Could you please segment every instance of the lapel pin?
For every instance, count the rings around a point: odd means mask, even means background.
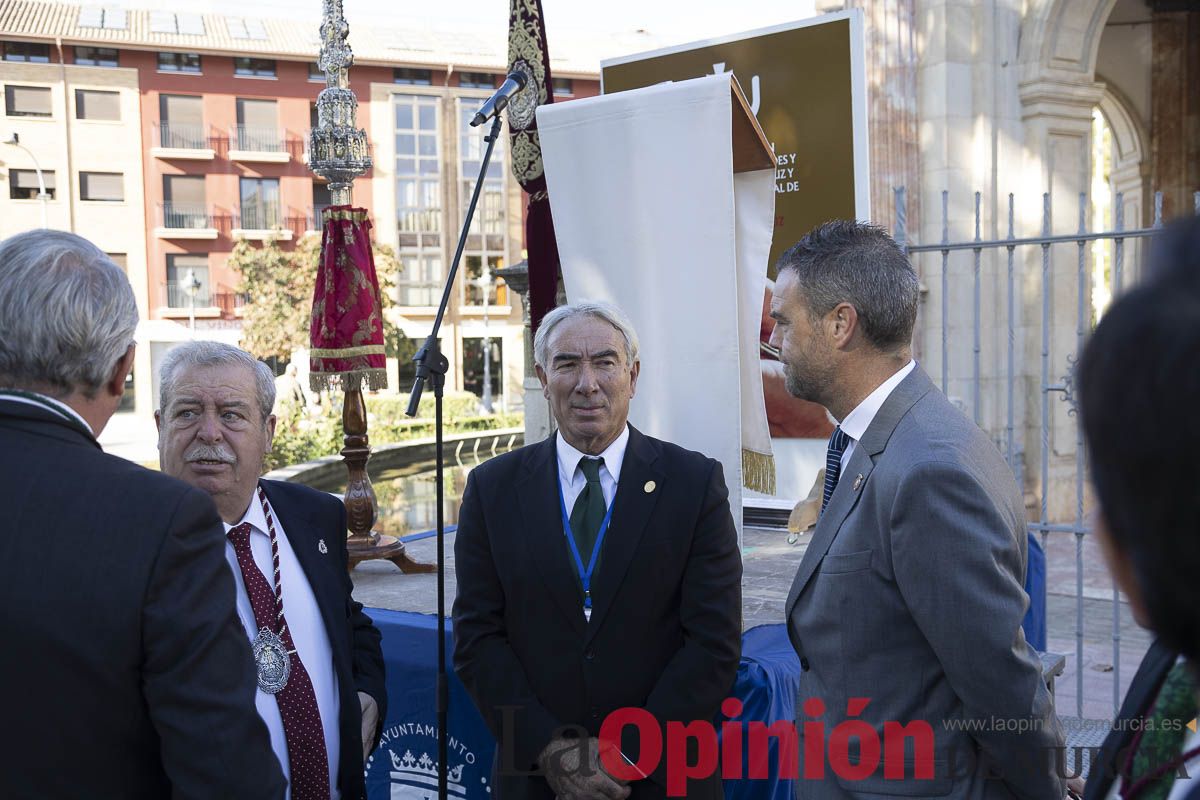
[[[858,491],[862,484],[864,479],[861,473],[857,475],[853,485],[853,490]]]
[[[318,549],[320,553],[324,554],[328,554],[328,549],[324,539],[320,539],[318,543]]]
[[[644,493],[651,493],[655,490],[656,486],[656,482],[652,480],[645,482],[644,489]]]

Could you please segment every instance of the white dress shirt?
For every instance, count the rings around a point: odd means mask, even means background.
[[[916,367],[916,360],[910,360],[908,364],[895,373],[878,387],[847,415],[840,425],[841,430],[851,439],[841,457],[841,469],[843,473],[857,443],[865,433],[885,401],[895,389]]]
[[[48,410],[56,411],[66,418],[78,421],[84,428],[95,436],[94,430],[80,414],[68,405],[54,398],[35,392],[27,392],[27,394],[34,395],[45,403],[40,403],[28,397],[4,393],[4,399],[11,401],[45,409],[49,406]]]
[[[588,456],[567,443],[559,430],[556,436],[559,481],[568,515],[572,512],[576,501],[586,484],[586,478],[578,467],[581,460]],[[599,471],[600,481],[606,507],[612,506],[629,437],[629,428],[627,424],[621,433],[600,455],[604,462]]]
[[[323,727],[329,765],[331,797],[336,800],[340,797],[337,785],[340,746],[339,725],[340,702],[332,652],[322,615],[314,594],[290,544],[277,513],[272,509],[280,560],[280,576],[285,617],[298,654],[311,679]],[[270,584],[273,571],[270,541],[262,503],[256,492],[239,524],[249,523],[253,530],[250,539],[251,552],[259,569]],[[257,710],[268,728],[273,749],[279,760],[284,776],[289,782],[287,798],[291,797],[289,760],[282,718],[276,697],[257,689],[255,701]],[[233,545],[226,539],[225,554],[236,583],[237,613],[252,643],[259,630]],[[234,526],[223,523],[226,533]]]

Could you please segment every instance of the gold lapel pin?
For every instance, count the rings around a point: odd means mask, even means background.
[[[644,483],[644,493],[651,493],[655,490],[656,486],[656,481],[651,480]]]
[[[324,554],[328,554],[328,549],[324,539],[320,539],[318,543],[318,549],[320,553]]]
[[[861,473],[857,475],[853,485],[853,490],[858,492],[863,482],[864,478]]]

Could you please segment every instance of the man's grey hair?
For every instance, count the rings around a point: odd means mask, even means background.
[[[628,367],[636,362],[639,354],[639,340],[635,329],[626,316],[614,304],[598,301],[583,301],[557,307],[544,316],[541,322],[534,340],[534,353],[535,363],[547,369],[549,357],[549,342],[554,330],[563,322],[578,316],[588,315],[604,320],[615,328],[622,336],[624,340]]]
[[[850,220],[835,220],[816,227],[780,257],[777,271],[794,270],[799,289],[811,318],[818,319],[844,301],[854,307],[867,340],[877,349],[886,352],[910,346],[919,300],[919,280],[905,253],[881,227]]]
[[[187,369],[198,367],[219,367],[236,366],[249,369],[255,377],[257,398],[261,413],[261,419],[264,425],[274,406],[276,392],[273,372],[269,366],[243,350],[228,344],[212,341],[190,341],[172,348],[163,359],[160,370],[160,409],[166,411],[170,405],[176,383],[181,372]]]
[[[114,367],[134,343],[139,316],[134,295],[126,275],[103,251],[81,236],[61,231],[41,229],[18,234],[0,242],[0,387],[33,390],[62,398],[77,392],[93,399],[113,373]]]

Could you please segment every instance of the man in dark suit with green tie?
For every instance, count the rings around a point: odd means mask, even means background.
[[[665,797],[664,769],[650,770],[650,778],[627,783],[610,775],[598,765],[599,729],[610,712],[627,707],[646,709],[660,724],[711,720],[732,686],[740,654],[740,555],[721,465],[714,460],[642,434],[626,422],[639,371],[636,332],[620,312],[609,304],[590,303],[559,307],[545,317],[535,339],[536,369],[560,430],[551,438],[486,462],[471,473],[463,498],[455,547],[458,593],[454,604],[455,668],[499,743],[492,791],[499,798]],[[719,775],[688,781],[686,796],[718,800],[723,794]],[[641,753],[633,737],[620,748],[636,763]]]

